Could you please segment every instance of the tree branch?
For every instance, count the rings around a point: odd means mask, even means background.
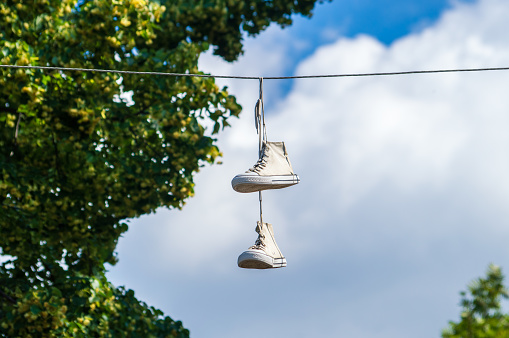
[[[55,137],[54,133],[53,132],[52,138],[52,142],[54,147],[55,159],[55,164],[58,176],[63,178],[64,176],[61,169],[60,164],[60,160],[59,156],[58,147]]]
[[[0,291],[0,296],[2,297],[10,303],[12,304],[16,304],[17,303],[16,299],[8,295],[1,290]]]
[[[8,114],[6,113],[16,114],[18,113],[17,109],[8,107],[1,107],[0,110],[1,113],[5,113]]]
[[[127,119],[138,116],[147,115],[151,115],[144,109],[136,113],[129,115],[125,115],[122,117],[114,117],[108,118],[112,121],[123,121],[126,119]]]
[[[14,149],[11,151],[10,156],[12,157],[14,155],[14,151],[17,147],[17,141],[19,130],[20,123],[22,115],[23,115],[22,113],[18,113],[18,119],[16,125],[14,140]]]
[[[23,209],[15,206],[4,204],[2,202],[1,206],[4,207],[6,207],[14,209],[18,211],[24,211]]]

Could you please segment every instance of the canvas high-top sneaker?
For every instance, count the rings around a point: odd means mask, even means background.
[[[232,181],[232,186],[235,191],[245,193],[254,192],[269,189],[279,189],[294,185],[300,182],[299,178],[293,171],[284,142],[269,142],[263,141],[262,155],[256,164],[250,169],[243,174],[236,175]]]
[[[238,257],[238,266],[242,268],[253,269],[259,269],[278,268],[286,266],[286,260],[285,258],[279,249],[275,240],[272,225],[267,223],[262,223],[258,220],[256,230],[259,235],[254,245],[244,252]]]

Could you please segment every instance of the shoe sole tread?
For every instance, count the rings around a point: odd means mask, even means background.
[[[262,176],[242,175],[238,175],[233,178],[232,182],[232,186],[235,191],[242,193],[247,193],[265,190],[286,188],[287,187],[298,184],[300,181],[299,177],[295,175]]]
[[[279,258],[274,258],[265,254],[257,252],[250,251],[248,250],[241,254],[238,259],[238,266],[242,268],[251,269],[261,269],[278,268],[285,267],[287,263],[285,257]]]

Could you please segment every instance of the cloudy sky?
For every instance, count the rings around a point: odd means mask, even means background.
[[[231,178],[252,166],[257,160],[257,137],[254,126],[253,108],[258,95],[258,81],[220,80],[237,96],[245,111],[219,138],[224,164],[204,168],[196,177],[196,195],[182,211],[164,211],[132,221],[128,232],[118,245],[119,262],[108,274],[113,283],[134,289],[138,297],[184,323],[193,338],[308,337],[437,338],[449,320],[459,320],[459,293],[473,279],[482,275],[491,261],[509,272],[509,132],[509,72],[488,72],[355,78],[284,80],[266,80],[264,93],[269,141],[285,141],[295,171],[302,180],[296,187],[264,192],[264,220],[273,224],[278,243],[288,262],[287,268],[271,270],[242,270],[235,265],[238,255],[254,243],[258,206],[257,194],[238,194],[231,189]],[[254,39],[246,39],[244,57],[230,65],[207,54],[200,67],[211,74],[263,76],[329,74],[509,66],[509,3],[505,0],[454,1],[336,0],[317,6],[313,20],[299,18],[292,27],[282,30],[274,26]]]

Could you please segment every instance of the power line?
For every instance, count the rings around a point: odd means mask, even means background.
[[[401,72],[386,72],[364,73],[352,73],[342,74],[320,75],[300,75],[296,76],[276,77],[264,77],[264,79],[297,79],[312,78],[353,77],[385,76],[404,75],[419,74],[442,73],[469,72],[496,71],[509,70],[509,67],[494,67],[490,68],[481,68],[459,69],[451,69],[429,70],[399,71]]]
[[[88,72],[116,73],[123,74],[141,75],[162,76],[169,76],[196,77],[206,77],[221,78],[244,79],[259,79],[259,77],[237,76],[214,75],[204,74],[178,73],[152,72],[128,71],[119,70],[103,69],[79,68],[60,67],[40,66],[35,66],[27,65],[29,66],[11,65],[0,65],[0,68],[36,69],[45,70],[69,71]]]
[[[419,74],[446,73],[469,72],[500,71],[509,70],[509,67],[492,67],[490,68],[478,68],[456,69],[422,70],[391,72],[357,73],[335,74],[311,75],[283,76],[278,77],[274,76],[262,77],[266,80],[298,79],[321,78],[359,77],[388,76]],[[223,78],[232,79],[238,79],[257,80],[261,78],[260,76],[245,76],[223,75],[200,74],[182,73],[151,72],[129,71],[106,69],[78,68],[61,67],[39,66],[34,66],[30,65],[26,66],[16,65],[0,65],[1,68],[34,69],[64,71],[93,72],[112,73],[139,75],[164,76],[185,77]]]

